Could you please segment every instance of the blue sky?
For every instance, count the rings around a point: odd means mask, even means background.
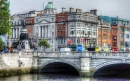
[[[91,9],[97,9],[98,11],[98,15],[105,15],[112,16],[116,17],[117,16],[121,18],[128,19],[130,19],[130,14],[129,16],[130,10],[130,0],[9,0],[11,1],[10,8],[12,16],[13,14],[26,12],[32,10],[42,10],[43,8],[43,4],[45,5],[50,1],[54,3],[55,8],[57,8],[57,11],[60,12],[62,7],[64,7],[68,10],[70,7],[79,8],[83,10],[84,11],[89,11]]]

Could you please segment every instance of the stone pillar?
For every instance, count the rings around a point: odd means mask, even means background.
[[[15,32],[13,27],[13,38],[15,38]]]
[[[92,59],[88,58],[81,58],[81,71],[80,72],[81,76],[93,76],[91,75],[90,66],[90,60]]]
[[[40,33],[41,29],[40,31],[40,25],[38,28],[39,39],[40,37]]]
[[[20,27],[18,33],[20,39]]]
[[[18,38],[18,32],[17,34],[18,29],[16,27],[16,38]]]
[[[47,37],[49,37],[49,25],[47,25]]]
[[[42,38],[44,38],[44,26],[42,26]]]

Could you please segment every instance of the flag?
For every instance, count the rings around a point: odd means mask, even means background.
[[[86,42],[86,38],[82,38],[82,42]]]
[[[70,44],[72,43],[71,39],[68,39],[67,43]]]

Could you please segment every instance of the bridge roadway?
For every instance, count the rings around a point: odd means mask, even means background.
[[[51,65],[52,63],[52,67],[53,67],[55,63],[63,63],[67,65],[69,65],[75,69],[81,76],[92,76],[99,70],[104,67],[109,66],[115,64],[130,64],[130,52],[98,52],[100,53],[92,52],[60,52],[56,51],[58,52],[35,52],[34,55],[35,56],[37,57],[37,66],[39,70],[39,72],[43,72],[44,71],[44,67],[48,66],[46,65]]]

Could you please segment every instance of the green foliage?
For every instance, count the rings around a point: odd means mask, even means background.
[[[46,41],[48,40],[43,39],[45,40],[40,40],[38,44],[40,46],[44,46],[42,47],[49,48],[50,46],[50,44]]]
[[[11,26],[11,21],[10,23],[11,19],[9,11],[9,5],[6,0],[0,0],[0,35],[4,35],[12,33],[11,32],[10,30]]]
[[[1,37],[0,40],[0,50],[3,50],[4,48],[4,43]]]

